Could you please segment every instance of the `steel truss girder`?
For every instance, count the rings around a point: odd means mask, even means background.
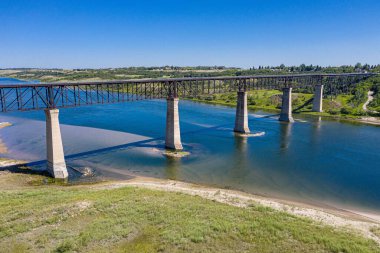
[[[352,73],[348,74],[288,75],[220,77],[190,78],[156,79],[94,82],[34,84],[0,85],[0,111],[5,112],[18,110],[22,111],[29,110],[37,110],[49,108],[58,108],[73,107],[85,105],[104,104],[116,103],[148,99],[158,99],[174,97],[189,98],[195,98],[202,95],[208,95],[232,92],[237,91],[246,91],[262,89],[282,89],[288,87],[292,87],[295,91],[306,92],[313,92],[315,86],[323,84],[325,87],[325,95],[330,96],[336,96],[339,94],[350,94],[358,82],[373,75],[368,73]]]

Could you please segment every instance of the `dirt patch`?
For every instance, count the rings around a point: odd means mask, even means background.
[[[340,102],[332,100],[328,101],[328,106],[329,108],[337,110],[341,108],[342,106],[342,104]]]
[[[273,95],[269,98],[270,104],[272,104],[276,106],[280,106],[282,102],[282,94],[275,94],[277,95]]]
[[[75,205],[75,206],[80,212],[83,211],[88,208],[92,205],[92,202],[86,201],[79,201],[81,202],[77,202]]]
[[[361,122],[374,125],[380,125],[380,118],[376,117],[361,117],[361,118],[357,120],[360,122]]]

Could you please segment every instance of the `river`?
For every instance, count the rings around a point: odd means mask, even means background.
[[[225,188],[230,188],[265,196],[299,201],[319,205],[374,213],[380,215],[380,127],[354,123],[341,122],[317,117],[294,115],[296,122],[292,124],[282,123],[277,120],[278,116],[263,111],[249,112],[249,124],[252,132],[264,132],[265,135],[245,138],[233,135],[233,129],[235,112],[234,108],[196,103],[188,101],[180,101],[180,116],[182,140],[185,151],[191,152],[189,156],[181,158],[169,158],[163,155],[165,127],[166,103],[160,100],[130,102],[122,104],[87,106],[60,110],[60,117],[64,146],[68,166],[76,168],[91,167],[100,177],[119,179],[127,179],[132,174],[180,180]],[[0,113],[0,122],[8,121],[14,125],[0,130],[0,138],[7,147],[8,153],[0,155],[2,157],[31,161],[46,160],[44,111]]]

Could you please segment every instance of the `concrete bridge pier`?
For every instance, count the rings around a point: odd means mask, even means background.
[[[54,178],[63,179],[68,178],[68,172],[66,166],[64,155],[62,140],[58,117],[59,115],[59,109],[45,109],[46,123],[46,134],[47,156],[47,167],[48,171]]]
[[[292,116],[292,88],[288,87],[290,88],[283,88],[282,104],[281,111],[279,119],[279,121],[290,122],[294,122],[294,120]]]
[[[315,87],[315,91],[313,100],[313,104],[312,111],[315,112],[322,112],[323,110],[322,106],[323,102],[323,89],[324,85],[316,85]]]
[[[176,150],[182,150],[183,148],[181,142],[180,130],[179,117],[178,107],[179,99],[177,98],[168,98],[167,101],[167,106],[166,127],[166,132],[165,147],[169,149]]]
[[[250,133],[250,130],[248,124],[248,118],[247,99],[247,92],[243,91],[238,91],[237,94],[237,101],[236,114],[234,132],[242,133],[247,134],[245,133]]]

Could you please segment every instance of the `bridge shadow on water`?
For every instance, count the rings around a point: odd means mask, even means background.
[[[153,147],[161,149],[165,149],[164,144],[154,143],[152,142],[164,142],[166,137],[158,137],[144,140],[103,148],[67,155],[65,157],[66,160],[77,159],[77,158],[93,156],[112,152],[129,148],[146,147]],[[47,160],[40,160],[36,161],[25,163],[0,167],[0,171],[7,171],[11,173],[32,174],[49,175],[45,169],[41,167],[47,163]],[[219,126],[206,127],[199,129],[180,133],[183,136],[190,134],[200,133],[205,132],[212,130],[221,131],[232,131],[232,126],[230,124],[217,125]],[[261,117],[255,117],[254,119],[250,119],[249,122],[267,118],[272,118],[280,115],[278,114],[274,114]],[[70,168],[73,174],[81,173],[74,168]],[[191,148],[184,143],[185,150]],[[228,128],[229,130],[225,129]]]
[[[33,170],[29,169],[30,163],[19,163],[21,164],[9,165],[8,165],[0,167],[0,172],[4,172],[6,171],[12,173],[20,174],[37,175],[44,175],[49,176],[48,172],[46,170],[42,171],[38,170]],[[45,161],[38,161],[41,162],[37,164],[41,164],[46,163],[46,159]]]

